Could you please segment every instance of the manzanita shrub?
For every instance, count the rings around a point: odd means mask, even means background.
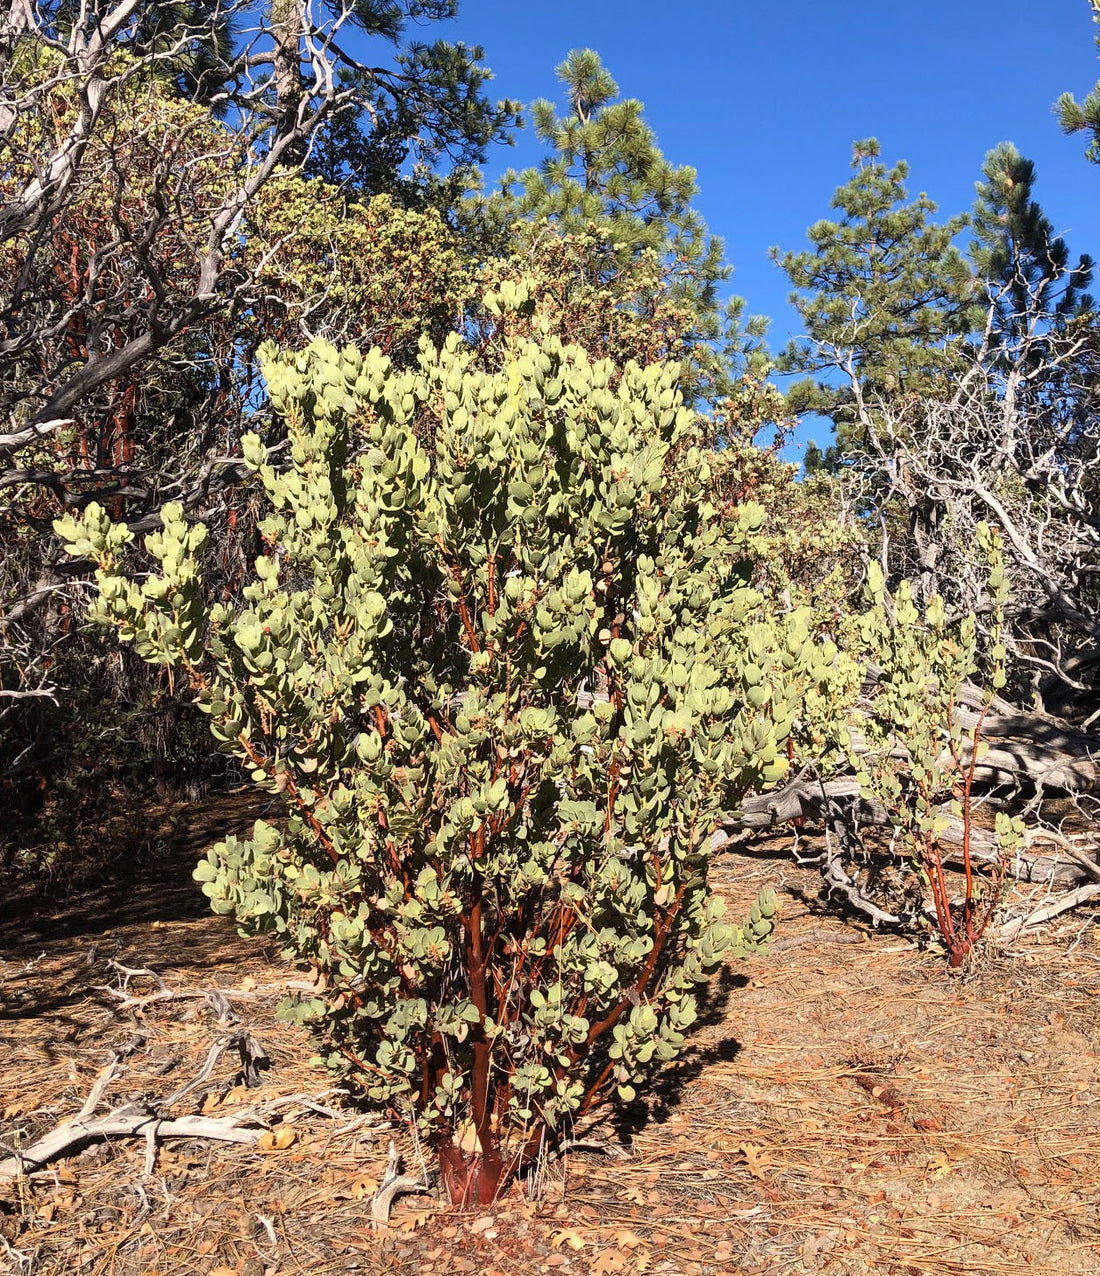
[[[288,955],[315,968],[319,993],[285,1010],[315,1027],[327,1062],[358,1080],[372,1098],[410,1115],[435,1147],[452,1201],[483,1204],[605,1098],[633,1099],[636,1086],[679,1053],[696,1017],[696,991],[728,955],[759,951],[773,927],[774,895],[764,891],[742,927],[729,923],[707,887],[708,844],[718,822],[748,791],[779,781],[799,698],[828,685],[836,650],[814,641],[804,613],[771,618],[749,584],[760,509],[749,505],[720,517],[704,498],[708,461],[670,365],[617,369],[549,336],[516,342],[497,371],[479,370],[457,336],[440,351],[423,341],[417,369],[396,373],[385,356],[316,343],[301,354],[262,353],[271,400],[289,435],[289,457],[276,462],[256,435],[244,447],[270,506],[254,577],[239,604],[203,608],[200,564],[207,530],[166,505],[163,529],[144,541],[160,572],[135,581],[123,572],[128,533],[95,507],[58,525],[72,552],[98,561],[98,615],[149,660],[178,668],[189,680],[216,737],[285,808],[286,821],[256,823],[251,839],[219,842],[195,871],[216,912],[233,915],[245,932],[277,935]]]
[[[978,873],[973,853],[975,772],[986,749],[981,730],[997,691],[1005,686],[1003,628],[1008,587],[997,534],[985,524],[978,527],[978,548],[988,560],[991,627],[986,654],[988,681],[977,705],[968,704],[965,687],[983,664],[974,614],[950,623],[941,597],[934,595],[922,616],[906,580],[891,595],[879,564],[870,563],[866,593],[870,606],[860,622],[862,643],[879,672],[870,710],[860,722],[860,738],[866,752],[852,756],[864,796],[885,807],[915,869],[930,895],[930,917],[952,969],[962,966],[987,931],[1000,901],[1009,852],[1022,841],[1022,821],[998,810],[993,824],[1000,853]],[[954,818],[961,824],[962,898],[954,899],[944,869],[943,835]]]

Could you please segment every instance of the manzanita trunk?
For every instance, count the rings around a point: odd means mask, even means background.
[[[450,1202],[461,1208],[490,1206],[497,1199],[505,1180],[505,1161],[499,1150],[465,1152],[454,1141],[444,1141],[439,1144],[438,1154],[441,1178]]]

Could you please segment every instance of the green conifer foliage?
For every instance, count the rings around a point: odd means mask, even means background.
[[[1061,95],[1054,106],[1062,129],[1068,135],[1082,132],[1092,134],[1085,156],[1093,163],[1100,163],[1100,81],[1098,81],[1082,102],[1078,102],[1072,93],[1067,91]],[[1093,13],[1093,20],[1100,28],[1100,0],[1089,0]],[[1095,41],[1100,49],[1100,34]]]
[[[691,204],[698,192],[695,169],[668,162],[643,114],[643,104],[635,99],[618,100],[619,88],[593,49],[573,50],[557,70],[568,104],[564,115],[547,99],[531,106],[535,132],[551,151],[539,167],[505,175],[503,192],[488,203],[499,215],[530,224],[533,238],[545,233],[545,222],[590,247],[586,272],[592,283],[639,314],[677,325],[694,396],[710,400],[729,392],[740,363],[750,363],[759,372],[759,347],[767,325],[761,317],[745,319],[740,298],[721,306],[718,289],[731,275],[721,240],[708,234],[704,220]],[[653,276],[651,285],[638,294],[639,264]]]
[[[312,963],[324,992],[285,1011],[315,1025],[327,1063],[352,1075],[373,1098],[414,1117],[435,1148],[453,1201],[483,1203],[603,1099],[623,1098],[680,1050],[696,1016],[696,990],[726,956],[760,949],[772,927],[775,899],[765,892],[742,927],[730,924],[707,888],[708,844],[722,813],[786,773],[786,742],[804,702],[815,720],[828,713],[839,653],[812,638],[808,611],[774,615],[748,585],[761,508],[745,502],[723,519],[705,499],[709,463],[671,366],[627,366],[612,388],[613,367],[551,337],[517,342],[498,370],[484,371],[455,335],[439,351],[424,339],[417,368],[397,372],[385,356],[317,343],[301,354],[262,353],[273,405],[284,416],[292,450],[282,462],[251,435],[244,449],[272,512],[260,526],[265,546],[242,602],[204,609],[199,561],[207,531],[171,505],[146,547],[160,569],[139,582],[126,577],[121,560],[130,535],[95,507],[58,525],[72,552],[97,558],[98,615],[146,658],[184,671],[222,746],[247,762],[255,783],[285,804],[286,822],[257,822],[252,837],[219,842],[195,872],[216,912],[234,915],[245,932],[274,934],[292,957]],[[489,299],[499,311],[529,304],[519,288]]]
[[[130,52],[136,56],[155,52],[164,62],[166,70],[180,95],[193,103],[212,104],[218,116],[225,114],[223,97],[232,64],[234,41],[240,37],[241,12],[222,0],[147,0],[139,5],[126,43]]]
[[[493,73],[482,62],[484,54],[480,46],[415,41],[395,57],[402,83],[416,86],[415,92],[403,97],[387,85],[380,85],[373,68],[341,69],[341,87],[353,91],[349,106],[332,114],[316,131],[303,171],[363,197],[381,193],[391,194],[398,203],[414,208],[433,207],[450,212],[470,187],[480,184],[478,166],[484,162],[491,144],[511,140],[510,133],[519,123],[520,104],[506,101],[492,102],[484,93]]]
[[[1034,199],[1035,166],[1006,141],[987,153],[982,167],[983,179],[976,186],[978,196],[971,220],[976,236],[970,252],[978,275],[985,281],[993,308],[993,340],[1002,348],[1034,337],[1036,331],[1060,325],[1093,309],[1093,299],[1085,292],[1091,280],[1093,261],[1083,254],[1074,268],[1069,265],[1069,248]]]
[[[970,271],[952,241],[965,222],[959,217],[938,226],[929,220],[937,206],[925,194],[907,203],[907,166],[903,161],[888,169],[881,161],[878,140],[868,138],[853,145],[853,179],[836,191],[831,205],[842,214],[836,221],[821,220],[808,229],[812,251],[771,253],[796,288],[790,299],[805,324],[805,336],[790,343],[780,359],[781,370],[810,375],[792,388],[790,402],[795,410],[820,412],[835,421],[841,451],[858,442],[860,410],[873,411],[877,399],[923,390],[948,361],[950,339],[969,330],[973,313]]]
[[[555,218],[565,231],[583,231],[593,224],[609,230],[614,258],[626,261],[648,247],[663,256],[675,247],[687,258],[707,266],[712,281],[721,268],[720,247],[706,235],[705,227],[690,203],[698,191],[694,169],[673,165],[663,156],[653,132],[643,119],[643,104],[635,99],[617,100],[620,89],[593,50],[574,50],[557,69],[568,101],[568,113],[559,117],[553,103],[541,99],[531,107],[535,132],[553,151],[538,169],[529,169],[519,176],[518,212],[524,216]]]

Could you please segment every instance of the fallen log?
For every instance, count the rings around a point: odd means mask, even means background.
[[[981,722],[981,739],[988,748],[975,767],[974,781],[981,787],[1002,786],[1053,789],[1072,794],[1100,787],[1100,736],[1049,715],[1023,710],[997,695],[987,701],[987,693],[973,683],[965,682],[957,689],[954,718],[964,733],[963,761],[969,761],[969,751],[965,746],[965,734],[971,735]],[[881,670],[870,665],[855,712],[870,713]],[[858,753],[867,751],[856,730],[853,734],[852,748]],[[894,757],[904,759],[904,752],[896,751]]]
[[[1018,790],[1042,789],[1070,793],[1087,792],[1100,785],[1100,752],[1071,752],[1031,740],[997,736],[983,724],[981,735],[982,750],[974,769],[974,783],[982,789],[1003,788]],[[856,757],[868,756],[873,752],[857,728],[851,732],[849,748]],[[897,745],[888,752],[893,761],[906,762],[909,754],[903,745]],[[972,731],[977,724],[977,715],[964,712],[959,715],[964,729]],[[964,737],[959,750],[963,766],[969,765],[972,747]],[[941,760],[945,765],[950,759],[945,754]]]
[[[719,851],[744,832],[773,830],[800,818],[818,824],[826,819],[830,802],[836,799],[851,799],[853,817],[860,826],[890,827],[892,822],[885,808],[861,796],[859,783],[853,775],[825,781],[798,779],[776,790],[746,798],[738,812],[726,818],[711,839],[711,851]],[[1083,849],[1074,847],[1058,835],[1043,829],[1030,829],[1025,832],[1024,846],[1009,851],[1009,873],[1018,881],[1073,885],[1092,875],[1100,881],[1100,864]],[[970,852],[977,863],[997,863],[1002,851],[994,830],[970,826]],[[962,818],[945,808],[940,809],[948,823],[939,840],[950,849],[946,859],[948,863],[957,861],[964,834]],[[1051,850],[1038,849],[1046,842]]]

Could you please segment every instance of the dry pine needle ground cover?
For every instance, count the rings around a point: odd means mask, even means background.
[[[0,1144],[24,1146],[80,1111],[98,1077],[109,1075],[97,1113],[134,1101],[159,1104],[200,1075],[213,1047],[245,1029],[269,1056],[251,1089],[240,1082],[241,1058],[229,1049],[167,1115],[223,1117],[255,1107],[270,1127],[255,1145],[178,1138],[150,1151],[141,1137],[92,1144],[36,1176],[0,1187],[0,1272],[284,1276],[294,1273],[470,1272],[516,1276],[532,1273],[817,1273],[979,1274],[1100,1272],[1100,928],[1084,913],[1011,955],[990,958],[961,980],[896,936],[865,936],[786,894],[774,954],[732,966],[716,987],[694,1049],[636,1109],[592,1132],[597,1144],[546,1166],[529,1199],[515,1192],[483,1216],[453,1214],[426,1195],[400,1197],[386,1230],[371,1231],[369,1210],[394,1138],[409,1171],[418,1168],[418,1150],[403,1130],[331,1093],[331,1079],[309,1066],[310,1044],[299,1028],[273,1022],[273,1007],[297,972],[211,914],[186,877],[201,845],[247,814],[239,796],[171,820],[170,854],[54,911],[9,904],[0,940]],[[814,887],[775,844],[725,856],[716,864],[715,884],[739,914],[764,883]],[[114,1076],[103,1071],[116,1051],[123,1055]]]

